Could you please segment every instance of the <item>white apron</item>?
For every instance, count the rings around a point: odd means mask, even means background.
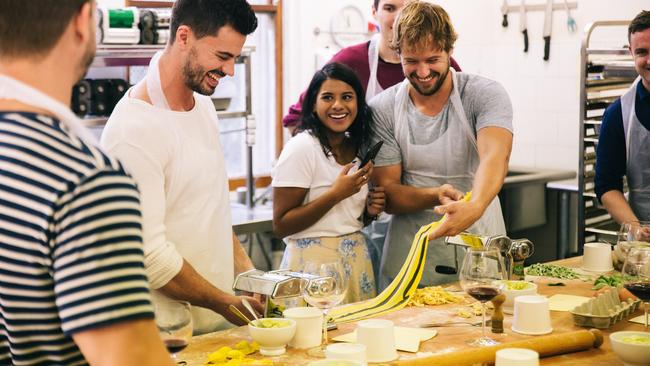
[[[98,141],[86,128],[78,117],[71,111],[69,107],[63,104],[46,94],[20,81],[5,75],[0,75],[0,99],[4,99],[15,100],[25,104],[49,111],[57,117],[64,126],[68,129],[77,137],[85,143],[101,150]]]
[[[367,88],[366,89],[365,100],[370,102],[370,99],[384,90],[381,86],[378,81],[377,73],[379,58],[379,43],[381,36],[378,32],[371,39],[369,43],[368,53],[369,71],[370,71]]]
[[[465,114],[458,89],[458,80],[455,70],[450,69],[453,85],[452,92],[449,99],[448,128],[439,138],[429,144],[417,145],[411,142],[408,120],[408,104],[410,100],[408,93],[409,82],[406,78],[398,87],[395,104],[394,117],[394,133],[402,153],[402,184],[418,187],[436,187],[445,184],[450,184],[461,191],[466,192],[472,189],[474,175],[479,163],[476,134]],[[422,225],[441,219],[432,208],[415,213],[394,215],[388,231],[388,236],[382,256],[381,280],[384,285],[397,275],[409,251],[414,236]],[[454,246],[447,246],[442,239],[429,242],[425,269],[420,285],[432,285],[454,281],[458,275],[448,275],[436,273],[434,269],[436,265],[444,265],[454,267]],[[487,235],[505,234],[505,227],[498,198],[496,196],[479,220],[467,230],[470,232]]]
[[[209,253],[202,251],[197,252],[187,247],[177,249],[192,266],[213,285],[225,292],[232,294],[233,274],[216,277],[209,274],[220,273],[220,269],[232,267],[233,257],[219,254],[216,246],[221,243],[231,243],[231,232],[222,233],[220,243],[214,243],[216,249]],[[162,89],[158,64],[162,51],[158,51],[152,58],[146,76],[146,86],[148,95],[154,107],[166,110],[171,110]],[[209,309],[192,306],[192,310],[195,334],[202,334],[229,327],[230,323],[225,318]],[[204,173],[217,176],[226,174],[223,158],[216,154],[212,154],[213,151],[209,151],[201,157],[206,160],[201,163],[206,166],[212,166],[212,169],[207,169]],[[153,290],[152,295],[155,303],[168,300],[161,292]],[[217,122],[217,118],[215,113],[215,125]]]
[[[639,76],[631,87],[621,98],[622,116],[624,131],[626,138],[626,171],[629,193],[629,203],[632,210],[640,221],[650,221],[650,132],[641,123],[638,119],[635,112],[635,106],[638,83],[642,82]]]

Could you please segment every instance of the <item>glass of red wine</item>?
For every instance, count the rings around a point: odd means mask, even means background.
[[[185,362],[178,362],[177,359],[177,354],[187,347],[192,336],[193,330],[193,325],[190,305],[187,301],[168,300],[164,301],[156,302],[155,307],[155,312],[156,324],[159,330],[160,335],[172,358],[179,364],[185,364]]]
[[[645,303],[645,328],[648,329],[648,309],[650,301],[650,247],[644,246],[637,246],[629,249],[626,259],[621,272],[623,276],[624,286],[627,290],[640,299]]]
[[[504,282],[507,278],[502,256],[498,250],[492,250],[469,248],[465,256],[459,276],[460,284],[464,291],[474,298],[482,303],[483,322],[482,323],[482,337],[472,340],[468,340],[467,343],[473,346],[491,346],[501,343],[486,336],[486,303],[502,292]]]

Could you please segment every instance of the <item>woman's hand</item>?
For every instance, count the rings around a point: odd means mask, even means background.
[[[362,187],[367,184],[372,170],[372,163],[368,164],[363,168],[353,173],[348,174],[351,169],[355,166],[355,163],[348,163],[341,171],[334,182],[331,189],[337,198],[339,202],[359,192]]]
[[[386,198],[384,188],[379,186],[375,186],[372,190],[369,191],[366,203],[366,212],[368,216],[373,217],[377,216],[383,212],[385,208]]]

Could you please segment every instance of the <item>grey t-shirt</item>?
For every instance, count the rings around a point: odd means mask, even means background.
[[[508,94],[500,83],[478,75],[463,73],[457,73],[458,87],[462,104],[468,120],[473,126],[475,135],[481,128],[493,126],[501,127],[513,132],[512,120],[513,116],[512,106]],[[375,166],[385,166],[398,164],[402,162],[402,155],[394,131],[394,109],[396,105],[395,99],[400,83],[393,86],[371,99],[369,103],[373,111],[373,143],[380,140],[385,141],[375,160]],[[418,110],[410,99],[407,105],[409,129],[409,136],[411,143],[418,145],[429,144],[444,134],[449,124],[458,122],[449,120],[449,100],[445,105],[440,113],[432,117],[425,115]]]

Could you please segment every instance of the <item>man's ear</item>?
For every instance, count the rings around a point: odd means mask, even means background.
[[[84,44],[88,43],[89,38],[94,37],[96,31],[95,8],[94,1],[89,1],[84,3],[81,7],[79,12],[73,17],[72,24],[73,29],[76,36],[79,37],[80,44]]]
[[[177,29],[174,44],[178,44],[182,47],[186,47],[190,41],[193,36],[193,32],[192,32],[191,28],[186,25],[180,25]]]

